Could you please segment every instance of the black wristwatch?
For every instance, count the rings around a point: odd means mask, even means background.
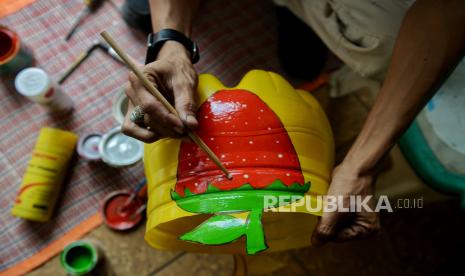
[[[191,55],[191,59],[192,65],[199,61],[200,56],[198,47],[195,42],[191,40],[182,33],[178,31],[171,29],[162,29],[157,33],[153,33],[148,35],[147,50],[146,59],[145,64],[155,61],[158,54],[162,46],[166,41],[171,40],[177,41],[183,45]]]

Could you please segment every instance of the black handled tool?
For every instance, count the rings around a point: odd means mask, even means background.
[[[67,35],[65,39],[67,41],[68,41],[85,18],[90,14],[95,12],[98,8],[102,6],[104,0],[84,0],[84,4],[86,5],[86,9],[82,11],[73,25],[70,31]]]
[[[102,42],[96,41],[93,45],[89,47],[86,51],[79,55],[79,56],[68,68],[62,75],[58,81],[59,84],[62,84],[79,66],[82,62],[88,58],[95,49],[100,49],[117,61],[124,65],[125,65],[123,62],[112,48],[108,45]]]

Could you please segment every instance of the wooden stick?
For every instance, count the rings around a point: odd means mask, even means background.
[[[125,53],[117,44],[109,34],[108,32],[104,31],[100,34],[106,41],[115,51],[119,56],[126,64],[136,75],[143,84],[148,91],[167,108],[169,112],[180,118],[176,110],[156,88],[144,75],[139,69]],[[187,130],[187,133],[191,140],[195,142],[210,158],[224,173],[228,179],[232,179],[232,175],[228,171],[223,165],[219,159],[211,149],[207,146],[203,140],[190,130]]]

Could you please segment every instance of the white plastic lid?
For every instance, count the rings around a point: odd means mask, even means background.
[[[29,97],[37,96],[42,94],[48,90],[50,83],[50,79],[46,72],[39,68],[33,67],[32,67],[21,70],[15,79],[15,87],[18,92],[23,95]]]
[[[99,150],[103,161],[111,166],[118,167],[131,165],[141,160],[143,155],[143,143],[122,133],[120,127],[116,127],[105,134],[100,142],[99,146]]]

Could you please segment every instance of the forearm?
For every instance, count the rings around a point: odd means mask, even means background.
[[[396,41],[390,65],[383,85],[363,127],[361,132],[346,157],[344,161],[361,174],[372,171],[401,135],[445,78],[464,53],[465,45],[465,1],[454,0],[450,1],[418,0],[410,9],[405,17]]]
[[[191,34],[192,24],[199,2],[198,0],[150,0],[150,5],[152,25],[153,31],[156,32],[164,28],[169,28],[177,30],[183,33],[187,36],[190,37]]]
[[[191,37],[192,23],[199,4],[199,0],[150,0],[151,19],[153,32],[157,32],[165,28],[174,29],[181,32],[188,37]],[[179,43],[175,41],[167,41],[163,45],[158,54],[157,59],[165,57],[171,57],[176,56],[190,59],[190,53]]]

